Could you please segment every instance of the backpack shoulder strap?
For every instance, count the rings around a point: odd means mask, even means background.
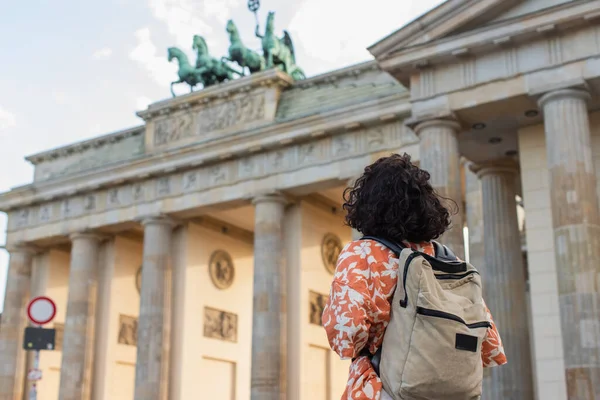
[[[457,261],[458,258],[447,246],[443,245],[436,241],[432,241],[435,253],[435,257],[441,260],[446,261]]]
[[[364,236],[360,239],[363,240],[373,240],[378,242],[382,244],[388,248],[392,251],[399,257],[403,249],[406,248],[404,245],[393,242],[386,239],[376,237],[372,236]]]

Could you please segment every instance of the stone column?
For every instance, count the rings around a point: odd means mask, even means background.
[[[172,266],[171,253],[171,241],[174,222],[166,217],[158,216],[143,220],[144,229],[143,262],[141,283],[140,306],[138,332],[135,386],[134,400],[167,400],[168,394],[170,337],[171,283]]]
[[[251,389],[251,400],[286,400],[286,384],[287,346],[286,327],[287,323],[286,286],[286,265],[284,256],[283,223],[285,204],[285,200],[283,196],[276,194],[271,194],[255,198],[254,266],[252,344]]]
[[[483,268],[485,262],[484,253],[484,232],[483,211],[481,183],[477,176],[470,168],[475,165],[471,162],[465,162],[466,191],[466,222],[468,229],[469,251],[469,261],[478,268]]]
[[[25,352],[22,348],[24,329],[27,325],[27,304],[29,300],[32,262],[34,252],[32,248],[22,246],[18,246],[9,250],[10,256],[2,318],[0,326],[0,400],[21,400],[24,386],[26,357]]]
[[[112,281],[114,276],[115,264],[115,239],[111,238],[100,247],[98,259],[97,298],[95,328],[94,358],[93,363],[92,394],[91,395],[92,400],[103,400],[108,397],[106,393],[111,384],[108,371],[111,360],[109,353],[111,343],[114,339],[110,331],[112,295]]]
[[[494,368],[490,370],[488,385],[484,389],[483,397],[487,400],[502,399],[532,399],[533,393],[530,345],[529,338],[526,287],[516,207],[516,188],[517,164],[512,160],[501,160],[486,164],[481,164],[474,168],[481,180],[483,204],[485,264],[479,268],[482,276],[485,300],[493,315],[503,341],[505,351],[510,364],[506,367]]]
[[[429,172],[431,176],[430,182],[438,194],[455,202],[445,201],[444,203],[450,210],[459,211],[452,216],[452,227],[438,240],[452,249],[457,256],[464,258],[463,215],[457,208],[462,204],[460,161],[457,136],[461,126],[457,122],[449,120],[431,120],[419,124],[413,129],[420,139],[420,168]]]
[[[91,397],[93,354],[94,343],[98,277],[98,261],[101,236],[89,233],[77,233],[70,236],[72,244],[69,277],[69,282],[61,366],[59,393],[59,400],[89,400]]]
[[[184,366],[183,360],[186,349],[183,347],[184,339],[184,334],[186,326],[185,321],[185,301],[186,271],[188,263],[188,226],[180,226],[173,231],[172,248],[172,290],[171,313],[171,327],[170,344],[171,342],[169,369],[169,400],[182,400],[182,389],[183,387],[182,374]]]
[[[538,102],[543,110],[548,164],[550,179],[550,188],[560,309],[567,386],[569,399],[600,399],[600,213],[597,194],[597,178],[593,163],[589,119],[586,102],[591,98],[588,92],[583,90],[566,89],[547,93]]]

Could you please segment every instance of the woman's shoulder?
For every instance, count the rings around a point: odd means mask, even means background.
[[[361,260],[366,264],[373,264],[387,262],[392,258],[396,258],[393,252],[384,245],[372,239],[358,239],[350,242],[344,247],[340,255],[340,261],[346,259],[350,262],[354,262]]]

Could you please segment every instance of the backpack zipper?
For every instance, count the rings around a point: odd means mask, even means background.
[[[436,279],[442,280],[461,279],[468,276],[472,274],[479,274],[479,272],[475,270],[472,270],[465,273],[459,274],[439,274],[435,275]]]
[[[473,329],[486,327],[487,329],[493,327],[489,321],[485,321],[473,323],[469,324],[460,317],[453,314],[437,310],[430,309],[418,306],[416,312],[422,315],[452,320],[463,324],[469,328]]]

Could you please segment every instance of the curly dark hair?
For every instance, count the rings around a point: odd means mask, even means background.
[[[379,237],[396,242],[407,241],[415,243],[432,241],[442,235],[451,225],[451,212],[442,204],[442,200],[448,201],[456,207],[456,203],[437,194],[429,183],[430,174],[411,163],[411,156],[405,153],[403,155],[395,154],[380,159],[365,168],[363,175],[350,187],[344,191],[344,203],[343,208],[347,211],[346,224],[365,235]]]

